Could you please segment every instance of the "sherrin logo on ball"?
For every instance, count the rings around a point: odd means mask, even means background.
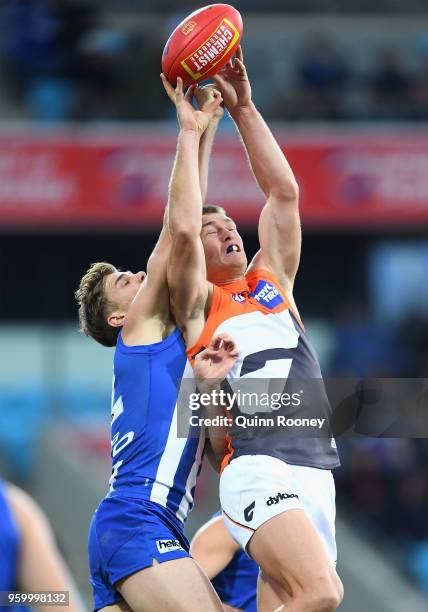
[[[162,71],[171,83],[175,85],[177,77],[181,77],[185,86],[209,78],[214,75],[231,59],[242,38],[243,28],[241,15],[233,6],[226,4],[214,4],[202,8],[192,13],[177,26],[169,38],[165,46],[162,59]]]

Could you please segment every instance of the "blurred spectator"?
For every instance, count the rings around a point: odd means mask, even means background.
[[[342,118],[343,113],[342,106],[343,93],[349,76],[348,69],[334,43],[323,35],[318,34],[309,40],[303,50],[302,56],[297,61],[297,88],[290,105],[286,105],[285,112],[295,116],[296,111],[300,119],[319,119],[334,120]]]
[[[411,99],[411,91],[412,79],[411,75],[404,65],[403,60],[398,50],[394,48],[390,48],[382,50],[377,59],[375,68],[370,80],[370,88],[373,107],[373,116],[377,119],[406,118],[410,118],[412,114]]]
[[[76,73],[78,62],[77,45],[80,38],[93,24],[95,10],[86,4],[64,0],[8,0],[2,10],[2,21],[3,39],[1,47],[4,68],[7,79],[17,100],[22,99],[28,107],[31,118],[58,120],[70,118],[77,102]]]
[[[86,1],[62,0],[9,0],[1,13],[3,30],[5,35],[1,48],[5,76],[17,101],[23,101],[29,112],[31,118],[40,120],[97,119],[113,119],[125,115],[123,97],[124,86],[130,79],[130,71],[133,61],[131,41],[127,33],[115,28],[104,26],[93,4]]]
[[[393,350],[394,344],[393,339],[388,331],[379,327],[377,323],[373,321],[362,305],[357,303],[350,303],[343,306],[339,314],[336,332],[335,345],[330,366],[330,375],[335,376],[360,378],[375,377],[384,377],[396,375],[397,371],[397,352]]]
[[[428,35],[424,35],[418,42],[418,48],[421,59],[421,66],[413,82],[413,87],[412,94],[413,98],[412,102],[414,107],[413,112],[415,119],[428,119]]]

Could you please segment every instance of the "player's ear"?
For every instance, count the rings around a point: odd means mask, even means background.
[[[107,319],[108,324],[113,327],[122,327],[124,322],[125,314],[123,311],[115,311],[109,315]]]

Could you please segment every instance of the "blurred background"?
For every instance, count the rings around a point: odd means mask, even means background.
[[[2,265],[0,288],[0,474],[32,492],[49,516],[61,547],[90,610],[91,603],[86,560],[86,535],[91,514],[106,491],[110,468],[109,413],[113,351],[79,335],[73,292],[92,261],[107,260],[124,269],[143,270],[159,231],[175,147],[175,115],[158,79],[163,46],[171,31],[199,2],[109,0],[2,0],[0,7],[0,249]],[[424,0],[349,0],[345,3],[337,0],[235,0],[244,18],[244,51],[255,100],[287,154],[301,188],[301,208],[304,236],[301,266],[295,289],[295,299],[321,358],[324,376],[428,378],[428,9]],[[339,571],[346,585],[342,609],[351,612],[417,612],[428,608],[428,444],[426,439],[380,439],[357,436],[339,442],[343,466],[337,471]],[[256,223],[264,199],[252,178],[231,120],[224,118],[213,155],[208,201],[224,206],[239,224],[249,256],[257,249]],[[216,476],[205,467],[198,486],[198,502],[188,524],[188,536],[218,507]]]

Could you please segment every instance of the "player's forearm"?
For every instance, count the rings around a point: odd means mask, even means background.
[[[196,132],[189,130],[181,130],[178,137],[177,146],[177,151],[171,178],[169,189],[168,210],[169,228],[172,236],[179,234],[199,237],[202,223],[201,214],[202,203],[199,179],[198,161],[200,136]]]
[[[211,448],[213,461],[211,461],[212,467],[218,472],[220,472],[221,464],[227,452],[227,435],[232,424],[232,420],[228,404],[224,402],[213,401],[209,405],[204,406],[203,415],[206,423],[215,423],[217,424],[208,426],[208,435]],[[220,384],[213,381],[202,381],[198,380],[198,388],[200,392],[219,398],[219,393],[221,389]]]
[[[298,196],[298,186],[292,170],[276,140],[263,118],[252,102],[251,105],[240,109],[232,115],[244,143],[254,175],[264,193],[267,198],[273,197],[284,200],[296,200]]]
[[[200,141],[199,154],[199,171],[200,187],[203,205],[205,203],[207,194],[208,186],[209,164],[216,133],[219,122],[218,118],[214,117],[210,122]]]

